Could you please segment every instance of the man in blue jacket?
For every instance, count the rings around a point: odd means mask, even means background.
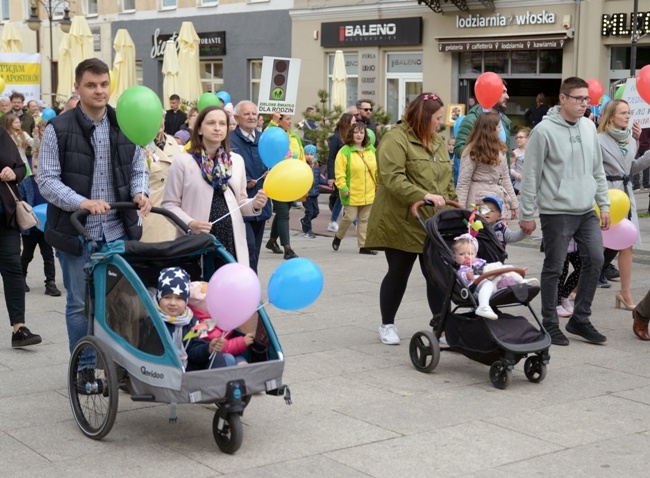
[[[234,117],[238,124],[235,130],[231,132],[229,137],[231,150],[244,158],[246,172],[248,197],[252,198],[262,188],[268,169],[260,157],[258,145],[261,134],[256,129],[258,120],[257,107],[253,102],[245,100],[238,103],[234,109]],[[259,216],[244,217],[246,227],[250,266],[256,273],[259,259],[266,221],[271,217],[272,213],[271,201],[268,201]]]

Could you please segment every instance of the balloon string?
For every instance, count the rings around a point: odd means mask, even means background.
[[[249,198],[249,199],[240,205],[236,208],[230,211],[224,215],[211,222],[211,224],[214,224],[220,221],[235,211],[241,208],[247,204],[253,201],[254,201],[255,198]]]
[[[270,304],[270,302],[268,301],[264,303],[259,306],[256,310],[257,311],[258,311],[264,307]]]

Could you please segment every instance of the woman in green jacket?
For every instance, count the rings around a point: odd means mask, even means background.
[[[397,311],[401,303],[414,262],[418,259],[427,283],[427,298],[432,314],[439,314],[445,294],[429,280],[424,272],[423,251],[425,232],[421,226],[410,214],[411,205],[420,200],[430,200],[435,207],[421,207],[420,214],[424,221],[445,206],[445,199],[458,200],[453,185],[452,166],[443,137],[437,133],[444,113],[444,104],[436,94],[428,93],[419,96],[409,104],[403,120],[399,122],[382,138],[378,152],[378,189],[370,216],[365,248],[384,250],[388,266],[388,271],[382,282],[380,290],[380,309],[383,323],[379,328],[380,339],[384,344],[397,345],[401,341],[394,323]]]

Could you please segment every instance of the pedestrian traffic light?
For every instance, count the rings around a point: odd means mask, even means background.
[[[271,79],[271,91],[269,100],[274,101],[284,101],[286,98],[286,88],[287,88],[290,60],[282,59],[274,59],[273,63]]]

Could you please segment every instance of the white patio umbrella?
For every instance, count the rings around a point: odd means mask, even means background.
[[[179,34],[178,39],[180,46],[180,51],[178,56],[179,64],[179,70],[183,72],[179,77],[179,91],[177,92],[181,98],[190,101],[198,101],[198,99],[203,92],[201,82],[199,69],[200,65],[199,58],[199,39],[192,22],[183,22]]]
[[[86,59],[92,58],[96,55],[94,53],[93,36],[85,17],[78,15],[73,17],[69,34],[70,46],[70,53],[72,76],[74,82],[74,71],[79,63]]]
[[[72,95],[74,84],[73,80],[74,76],[74,72],[72,66],[70,54],[70,38],[69,34],[64,34],[58,49],[58,58],[57,69],[58,73],[57,100],[59,102],[65,101]]]
[[[137,84],[135,50],[134,42],[126,29],[119,29],[116,34],[113,46],[115,50],[116,54],[112,70],[115,83],[116,83],[110,98],[110,104],[115,107],[120,96],[127,89]]]
[[[165,45],[162,68],[163,80],[164,109],[166,110],[170,109],[169,97],[173,94],[179,94],[179,61],[175,42],[171,40],[168,40]]]
[[[18,53],[23,52],[22,39],[17,29],[13,23],[8,22],[4,24],[0,44],[0,52],[13,52]]]
[[[343,53],[340,49],[335,52],[335,54],[332,74],[331,107],[339,106],[344,110],[346,109],[347,95],[346,85],[347,75]]]

